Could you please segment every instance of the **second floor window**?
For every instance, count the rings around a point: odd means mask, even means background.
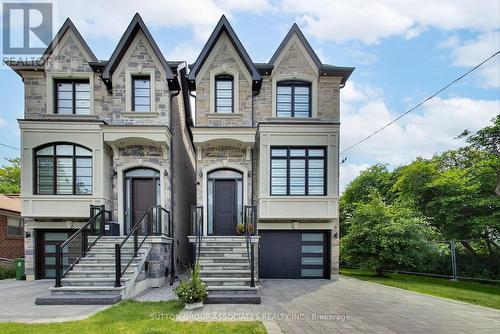
[[[90,114],[90,87],[89,80],[58,80],[55,82],[56,88],[56,98],[55,96],[56,103],[55,114],[79,114],[86,115]]]
[[[132,105],[133,111],[140,112],[151,112],[151,95],[150,76],[133,76],[132,79],[133,88],[132,86]]]
[[[233,77],[229,75],[220,75],[215,78],[215,112],[218,113],[233,113]]]
[[[327,163],[326,148],[322,147],[271,147],[271,195],[281,195],[285,196],[292,195],[300,195],[321,196],[326,195],[326,177]]]
[[[284,81],[277,84],[277,93],[276,104],[277,117],[311,117],[311,83],[300,81]]]
[[[35,150],[35,161],[34,165],[35,171],[35,193],[45,195],[90,195],[92,192],[92,152],[85,148],[74,144],[64,143],[57,143],[46,145]]]

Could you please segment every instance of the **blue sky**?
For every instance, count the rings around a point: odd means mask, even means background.
[[[222,13],[226,15],[254,62],[267,62],[292,24],[297,23],[323,62],[341,66],[355,66],[356,70],[341,93],[341,147],[347,147],[408,109],[487,57],[500,49],[500,0],[471,1],[467,0],[402,0],[340,1],[334,0],[282,1],[254,0],[160,1],[75,0],[71,1],[54,1],[56,31],[68,15],[99,59],[108,59],[135,12],[139,12],[168,60],[194,60]],[[347,153],[347,160],[341,167],[341,188],[370,163],[386,163],[392,167],[407,163],[418,156],[430,157],[432,154],[460,146],[463,142],[454,138],[465,129],[476,130],[486,125],[492,117],[500,112],[500,55],[485,66],[382,133]],[[23,87],[20,77],[3,65],[0,69],[0,142],[19,148],[19,133],[16,119],[23,116]],[[0,147],[0,161],[20,154],[16,150]]]

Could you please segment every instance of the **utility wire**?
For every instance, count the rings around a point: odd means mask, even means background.
[[[14,149],[19,151],[20,149],[16,147],[11,146],[6,144],[0,143],[0,146],[3,146],[9,148]]]
[[[348,151],[369,139],[383,130],[396,122],[408,114],[412,112],[421,106],[428,101],[435,97],[442,92],[471,73],[499,54],[500,50],[499,50],[484,60],[480,63],[463,74],[455,79],[439,90],[407,111],[397,117],[388,123],[377,130],[373,132],[364,138],[353,144],[342,151],[341,154],[343,154]],[[345,163],[346,158],[341,161]]]

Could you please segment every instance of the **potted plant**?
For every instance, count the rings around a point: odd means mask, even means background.
[[[198,264],[195,264],[192,276],[189,281],[181,282],[175,291],[180,301],[185,304],[185,309],[194,309],[203,307],[203,302],[207,299],[208,295],[205,283],[203,283],[200,277],[200,269]]]
[[[240,223],[239,222],[236,226],[236,231],[237,235],[243,235],[245,228],[244,229],[244,224]]]
[[[253,235],[254,229],[254,225],[252,224],[248,224],[248,232]]]

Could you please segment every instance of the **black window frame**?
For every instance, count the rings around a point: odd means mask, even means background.
[[[152,94],[151,89],[151,76],[149,75],[132,75],[131,80],[131,95],[132,93],[131,100],[131,105],[132,111],[137,112],[152,112],[152,103],[151,98]],[[136,111],[135,98],[135,81],[138,80],[148,80],[149,82],[149,111]]]
[[[328,153],[326,146],[271,146],[270,149],[269,183],[270,185],[269,192],[271,196],[327,196],[328,190],[327,188],[328,184],[327,175]],[[304,177],[305,181],[304,185],[305,189],[304,194],[290,194],[290,160],[305,160],[305,172]],[[309,194],[309,160],[323,160],[323,194]],[[286,194],[273,194],[273,185],[272,160],[286,160]],[[323,157],[309,157],[309,150],[319,150],[319,149],[323,150]],[[290,151],[295,149],[301,149],[305,150],[305,156],[290,156]],[[273,156],[273,149],[283,149],[287,152],[286,156]]]
[[[215,75],[214,85],[215,83],[214,92],[214,112],[218,114],[218,105],[217,107],[218,93],[217,95],[218,90],[217,83],[220,81],[231,82],[231,111],[230,113],[226,112],[222,112],[221,114],[230,114],[234,113],[234,98],[235,94],[234,89],[234,78],[232,75],[226,74]]]
[[[71,115],[91,115],[91,94],[90,79],[54,79],[54,104],[55,108],[54,110],[54,114],[63,115],[68,115],[66,114],[58,114],[58,83],[72,83],[72,111]],[[89,114],[76,114],[76,91],[75,84],[77,83],[85,83],[89,85]]]
[[[312,118],[312,85],[310,82],[297,80],[286,80],[284,81],[279,81],[276,85],[276,117],[283,118],[289,117],[294,118]],[[306,87],[309,89],[308,110],[308,117],[301,117],[295,116],[295,87]],[[291,87],[291,116],[279,116],[278,101],[278,87]]]
[[[87,147],[69,142],[56,142],[39,146],[33,149],[33,194],[43,196],[69,196],[73,195],[80,196],[91,196],[94,190],[93,173],[94,173],[93,162],[93,151]],[[72,193],[57,193],[57,158],[72,158]],[[77,159],[89,159],[91,162],[91,183],[90,185],[91,189],[90,193],[80,194],[76,192],[76,174],[77,168],[76,163]],[[52,176],[52,193],[40,193],[38,190],[39,186],[38,181],[38,158],[52,158],[53,175]],[[57,155],[56,146],[59,145],[69,145],[73,146],[73,155]],[[76,156],[76,146],[84,149],[90,151],[90,156]],[[37,152],[48,147],[52,147],[53,151],[53,155],[38,155]]]

